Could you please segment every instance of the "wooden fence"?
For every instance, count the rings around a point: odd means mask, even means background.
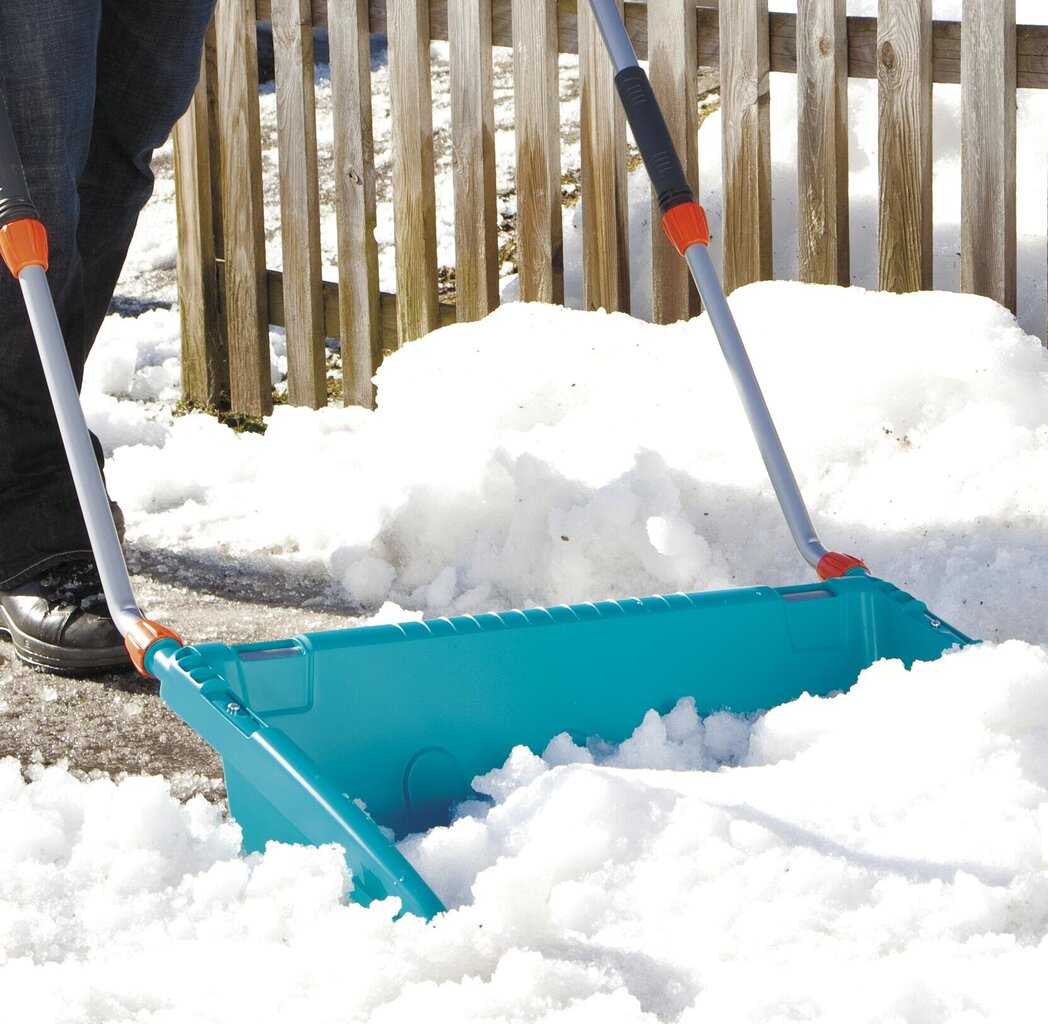
[[[268,325],[286,326],[289,402],[316,407],[327,403],[324,338],[341,338],[344,402],[372,405],[371,377],[384,352],[450,321],[479,319],[498,304],[492,46],[513,46],[517,210],[516,235],[522,299],[563,302],[563,276],[558,53],[579,54],[585,299],[586,307],[629,310],[624,122],[588,4],[563,0],[219,0],[194,103],[175,133],[185,397],[257,416],[272,409]],[[700,67],[719,73],[722,116],[724,278],[727,289],[772,276],[769,71],[793,72],[798,77],[798,273],[804,281],[849,284],[847,78],[879,81],[879,287],[897,291],[931,288],[932,83],[961,83],[963,93],[961,286],[1016,308],[1016,89],[1048,87],[1048,27],[1015,25],[1015,0],[966,0],[964,23],[932,23],[931,0],[880,0],[879,18],[845,18],[845,0],[799,0],[799,15],[769,14],[766,0],[619,0],[638,55],[650,61],[650,76],[692,180],[697,179],[697,75]],[[429,40],[450,41],[455,209],[455,306],[439,303]],[[369,33],[388,34],[397,294],[379,292]],[[328,28],[335,145],[338,284],[321,280],[312,27]],[[275,53],[283,274],[266,269],[255,19],[272,21]],[[698,307],[685,268],[659,231],[653,233],[653,316],[662,323],[693,315]]]

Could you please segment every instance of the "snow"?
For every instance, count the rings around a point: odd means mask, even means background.
[[[238,827],[200,797],[180,804],[165,778],[82,779],[67,769],[0,761],[0,1005],[11,1019],[32,1022],[519,1021],[557,1022],[1040,1021],[1048,959],[1048,482],[1048,355],[1031,332],[1044,324],[1044,96],[1020,97],[1021,170],[1026,281],[1019,321],[988,300],[941,291],[907,296],[779,282],[742,288],[730,300],[815,522],[828,546],[854,552],[960,629],[988,642],[906,670],[897,662],[876,662],[844,696],[799,699],[758,716],[698,715],[686,701],[662,717],[651,711],[620,746],[553,736],[545,750],[518,749],[474,785],[488,799],[464,805],[451,825],[406,839],[400,847],[451,909],[431,924],[397,914],[394,900],[364,909],[345,900],[348,881],[338,850],[271,846],[264,855],[241,856]],[[85,373],[84,407],[110,458],[106,476],[126,515],[128,543],[214,564],[247,563],[334,582],[371,622],[655,592],[801,582],[809,577],[786,532],[706,318],[661,328],[619,315],[510,303],[481,323],[449,327],[389,357],[378,374],[378,410],[277,408],[265,434],[235,434],[204,415],[177,416],[179,325],[164,274],[174,252],[170,189],[164,179],[139,228],[121,289],[147,304],[139,317],[109,317]],[[875,94],[866,82],[850,85],[855,280],[869,285],[876,258],[871,182],[876,174]],[[937,87],[936,286],[947,288],[955,226],[941,200],[958,182],[956,93]],[[786,275],[792,256],[789,131],[776,131],[776,269]],[[719,207],[716,146],[700,144],[704,191],[716,230]],[[578,212],[567,212],[568,293],[578,305]],[[632,178],[634,245],[644,247],[647,196]],[[793,80],[774,78],[775,124],[788,123]],[[635,309],[649,305],[641,248],[634,276]],[[1019,0],[1018,21],[1044,21],[1042,4]],[[274,377],[283,369],[283,336],[273,332]],[[958,17],[960,4],[935,2],[935,17]]]
[[[430,616],[668,591],[715,589],[805,578],[707,319],[667,326],[649,325],[621,314],[587,313],[536,304],[506,304],[484,322],[447,327],[387,358],[377,376],[378,410],[277,408],[265,434],[236,435],[206,415],[155,416],[136,444],[115,447],[106,474],[124,511],[129,542],[332,578],[360,610],[373,611],[386,601]],[[752,285],[733,294],[733,308],[817,527],[829,546],[862,554],[878,574],[919,595],[947,619],[984,638],[1045,640],[1037,553],[1045,544],[1048,501],[1048,370],[1042,346],[989,299],[940,293],[897,295],[781,282]],[[96,395],[88,400],[88,415],[107,447],[151,415],[149,407]],[[123,392],[134,391],[167,350],[149,339]],[[112,326],[125,332],[106,347],[126,354],[141,337],[140,320]],[[983,604],[1006,575],[1011,599]]]
[[[237,830],[200,798],[179,806],[159,778],[76,782],[62,768],[35,769],[28,785],[11,760],[0,765],[0,994],[24,1021],[349,1021],[751,1021],[794,1020],[1033,1021],[1043,1019],[1039,996],[1048,958],[1048,654],[1041,648],[1015,641],[969,649],[907,672],[896,662],[877,663],[845,697],[803,699],[730,729],[732,768],[697,770],[701,727],[685,704],[658,727],[653,716],[602,765],[514,751],[506,767],[478,783],[496,805],[405,843],[403,849],[453,908],[428,927],[413,917],[393,921],[389,902],[366,909],[339,901],[347,880],[337,851],[273,846],[263,856],[239,857]],[[607,767],[618,759],[663,770]]]

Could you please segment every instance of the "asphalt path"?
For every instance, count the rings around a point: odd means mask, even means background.
[[[66,764],[77,776],[119,778],[129,774],[160,774],[170,780],[174,793],[184,800],[198,792],[215,801],[225,797],[218,755],[160,701],[157,684],[129,672],[80,677],[55,675],[21,664],[9,643],[0,641],[0,758],[16,757],[27,773],[33,765]],[[139,603],[150,617],[178,631],[189,642],[237,643],[279,639],[303,632],[344,628],[359,620],[326,580],[286,579],[276,575],[224,567],[129,550],[128,562]]]

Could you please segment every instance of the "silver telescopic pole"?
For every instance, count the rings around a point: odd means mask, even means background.
[[[639,66],[635,51],[619,12],[616,0],[590,0],[590,5],[614,67],[616,73],[630,67]]]
[[[707,245],[695,243],[685,251],[685,259],[711,322],[743,405],[770,479],[794,541],[805,560],[816,568],[828,552],[819,539],[778,434],[738,329],[713,265]]]
[[[135,598],[99,468],[94,453],[44,270],[38,266],[26,266],[18,276],[51,395],[96,564],[111,615],[122,637],[144,617]]]
[[[588,0],[615,70],[617,87],[629,121],[658,197],[667,229],[680,222],[680,207],[692,207],[704,230],[673,239],[684,256],[717,337],[793,539],[805,560],[823,574],[835,575],[863,567],[859,559],[828,552],[819,539],[774,424],[710,256],[704,214],[698,209],[646,76],[639,65],[616,0]]]

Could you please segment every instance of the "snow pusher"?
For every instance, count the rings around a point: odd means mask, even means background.
[[[614,67],[617,87],[662,208],[666,232],[686,260],[729,365],[793,539],[822,581],[807,585],[657,596],[311,633],[267,643],[185,645],[172,631],[147,619],[136,604],[46,282],[46,238],[28,195],[7,117],[0,104],[0,246],[24,292],[110,609],[139,671],[159,679],[161,698],[223,756],[231,815],[241,824],[245,849],[261,849],[267,841],[341,845],[353,878],[352,898],[362,903],[394,895],[404,911],[429,918],[444,909],[440,899],[398,851],[394,841],[409,833],[447,823],[457,803],[472,798],[471,779],[501,765],[515,744],[541,751],[556,734],[621,742],[651,707],[663,713],[690,695],[702,715],[722,708],[741,713],[767,709],[807,693],[822,695],[847,690],[876,659],[933,660],[952,647],[973,643],[908,594],[870,575],[860,559],[826,550],[818,539],[710,259],[705,214],[694,200],[647,79],[637,60],[614,0],[590,0]]]

